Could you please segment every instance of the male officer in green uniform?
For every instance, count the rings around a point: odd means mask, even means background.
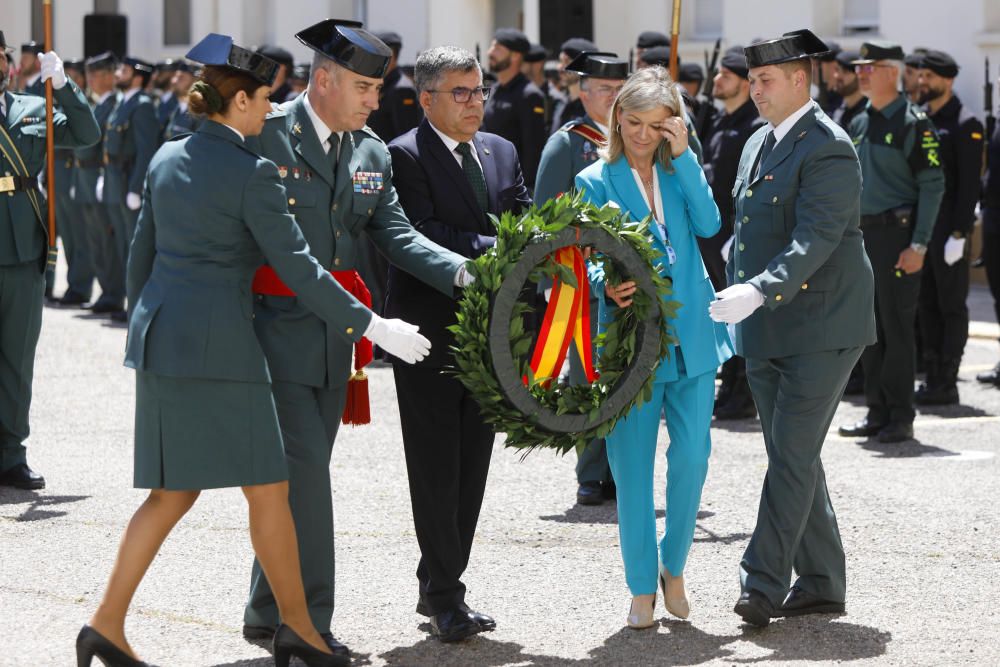
[[[107,122],[120,99],[115,84],[116,57],[110,52],[106,52],[88,59],[85,64],[88,87],[94,99],[93,111],[101,130],[101,138],[95,145],[74,149],[75,162],[73,200],[83,218],[90,255],[101,294],[90,307],[91,311],[99,314],[123,311],[125,300],[124,267],[117,249],[107,208],[101,201],[98,183],[103,187],[104,165],[104,143],[107,130]]]
[[[152,75],[152,65],[136,58],[126,57],[118,67],[116,84],[122,92],[122,99],[109,118],[105,140],[105,168],[102,197],[112,224],[116,248],[122,267],[127,266],[128,251],[141,205],[141,195],[148,165],[159,144],[160,129],[153,100],[143,90]],[[124,311],[111,312],[111,319],[124,322],[126,318]]]
[[[879,442],[900,442],[913,438],[915,362],[915,321],[923,264],[945,188],[938,134],[927,116],[898,92],[898,81],[903,69],[903,49],[897,44],[881,41],[865,42],[860,49],[861,59],[855,62],[861,90],[869,99],[868,109],[853,120],[849,132],[858,150],[864,181],[861,203],[861,225],[866,249],[874,272],[878,343],[865,350],[862,359],[868,412],[864,420],[840,428],[839,433],[846,437],[878,437]]]
[[[20,50],[19,75],[21,79],[23,93],[40,96],[45,96],[45,87],[41,77],[39,56],[43,53],[43,45],[33,41],[23,43]]]
[[[388,147],[364,124],[378,102],[378,89],[391,55],[390,49],[356,22],[327,19],[296,34],[297,39],[316,52],[306,93],[277,108],[268,119],[260,137],[247,139],[251,149],[276,163],[287,190],[288,204],[313,254],[323,267],[341,275],[357,269],[357,244],[367,242],[366,235],[391,262],[451,297],[455,287],[471,283],[462,257],[440,247],[413,230],[401,208],[393,185]],[[289,470],[289,497],[300,546],[303,581],[313,623],[321,630],[329,629],[334,607],[334,533],[329,465],[334,441],[344,411],[352,350],[340,332],[335,332],[291,296],[277,294],[264,282],[267,266],[255,278],[255,328],[268,361]],[[249,599],[244,616],[244,636],[250,639],[271,637],[279,620],[274,597],[258,564],[254,565]],[[323,634],[334,652],[343,653],[347,650],[327,632]]]
[[[9,53],[4,36],[0,31],[0,197],[6,203],[0,207],[0,485],[28,489],[44,488],[45,480],[28,466],[23,442],[29,434],[29,416],[35,351],[41,327],[45,256],[48,242],[44,199],[38,190],[36,176],[46,168],[46,112],[44,99],[36,96],[10,93],[6,89],[10,70]],[[98,140],[100,133],[84,94],[66,77],[60,60],[54,52],[41,55],[41,81],[52,80],[54,101],[62,110],[54,112],[55,145],[66,147],[86,146]]]
[[[849,136],[810,99],[811,57],[827,51],[826,45],[808,30],[801,30],[745,48],[752,98],[768,125],[759,129],[745,144],[733,192],[736,218],[734,240],[727,272],[730,284],[709,307],[713,319],[735,325],[736,351],[746,358],[747,375],[760,417],[768,459],[756,526],[740,564],[741,594],[734,611],[750,624],[765,626],[772,617],[843,611],[846,590],[845,557],[820,458],[822,446],[851,371],[865,346],[875,341],[873,278],[858,226],[861,186],[860,166]],[[798,577],[789,589],[793,567]]]
[[[567,123],[549,138],[543,150],[536,181],[534,201],[540,206],[550,199],[572,191],[576,174],[598,159],[598,149],[606,142],[611,106],[629,74],[628,63],[613,53],[599,52],[583,52],[566,67],[566,71],[580,75],[580,98],[586,115]],[[579,451],[576,472],[578,483],[577,502],[584,505],[597,505],[614,496],[614,484],[608,463],[603,439],[596,439]],[[570,356],[570,380],[575,383],[586,382],[576,352]],[[591,317],[592,335],[596,336],[597,318]],[[591,299],[591,312],[596,314],[597,300]]]

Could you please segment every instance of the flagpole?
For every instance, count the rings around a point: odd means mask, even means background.
[[[678,79],[678,49],[680,22],[681,6],[681,0],[673,0],[673,11],[671,33],[671,42],[669,62],[669,66],[671,78],[676,82]]]
[[[48,197],[48,240],[49,244],[46,270],[54,273],[57,256],[55,186],[54,130],[53,119],[53,84],[50,77],[45,83],[46,133],[46,188]],[[52,0],[43,0],[44,45],[45,53],[53,51],[52,28]]]

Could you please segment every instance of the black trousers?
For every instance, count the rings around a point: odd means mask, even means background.
[[[482,420],[478,406],[466,388],[455,378],[442,373],[442,369],[415,367],[396,362],[393,367],[401,422],[415,530],[421,554],[417,572],[421,597],[433,615],[441,613],[464,603],[465,586],[460,579],[468,564],[485,488],[494,438],[493,429]]]
[[[733,232],[731,226],[728,231],[724,229],[712,237],[708,238],[697,237],[697,242],[710,279],[716,292],[723,290],[727,287],[726,268],[726,263],[721,254],[721,250]]]
[[[919,302],[919,318],[924,358],[929,359],[937,358],[956,361],[961,360],[968,337],[969,317],[967,302],[970,284],[969,262],[965,257],[949,267],[943,258],[945,239],[934,239],[929,245],[922,274]]]
[[[996,321],[1000,323],[1000,208],[986,208],[983,212],[983,240],[982,255],[984,260],[987,279],[990,290],[994,300],[994,306]]]
[[[910,230],[888,225],[864,226],[864,244],[873,269],[875,286],[875,309],[877,333],[877,342],[865,349],[862,358],[865,380],[865,392],[869,419],[877,423],[897,422],[912,423],[915,415],[913,404],[915,369],[915,320],[921,282],[921,273],[906,274],[894,268],[900,253],[910,244]]]

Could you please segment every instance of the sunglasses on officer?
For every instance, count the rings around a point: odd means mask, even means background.
[[[457,104],[468,104],[475,93],[476,100],[485,102],[490,96],[490,89],[482,86],[476,88],[458,87],[448,90],[428,90],[424,92],[433,93],[450,93]]]

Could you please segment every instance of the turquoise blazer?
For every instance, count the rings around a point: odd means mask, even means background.
[[[681,304],[676,318],[668,324],[679,342],[688,378],[714,371],[733,354],[733,346],[724,324],[713,322],[708,315],[708,306],[715,293],[702,259],[696,237],[713,237],[721,229],[720,215],[709,185],[693,151],[689,149],[665,168],[656,166],[669,240],[676,254],[676,261],[672,266],[667,259],[666,240],[658,224],[650,224],[653,247],[661,253],[660,274],[673,280],[673,300]],[[575,183],[587,201],[599,206],[612,202],[638,222],[650,214],[626,160],[621,158],[610,164],[601,160],[589,166],[577,175]],[[604,272],[596,266],[591,272],[592,291],[599,296],[599,320],[602,326],[613,318],[614,302],[604,297]],[[676,354],[671,354],[658,365],[656,382],[667,382],[679,379]]]
[[[250,382],[268,382],[272,378],[255,331],[251,283],[256,270],[266,262],[272,266],[305,307],[327,324],[345,347],[359,340],[373,316],[317,262],[286,204],[287,195],[276,164],[251,152],[235,132],[215,122],[205,121],[196,133],[166,142],[153,158],[146,181],[142,207],[128,258],[127,285],[130,316],[125,366],[172,377],[213,379]]]

